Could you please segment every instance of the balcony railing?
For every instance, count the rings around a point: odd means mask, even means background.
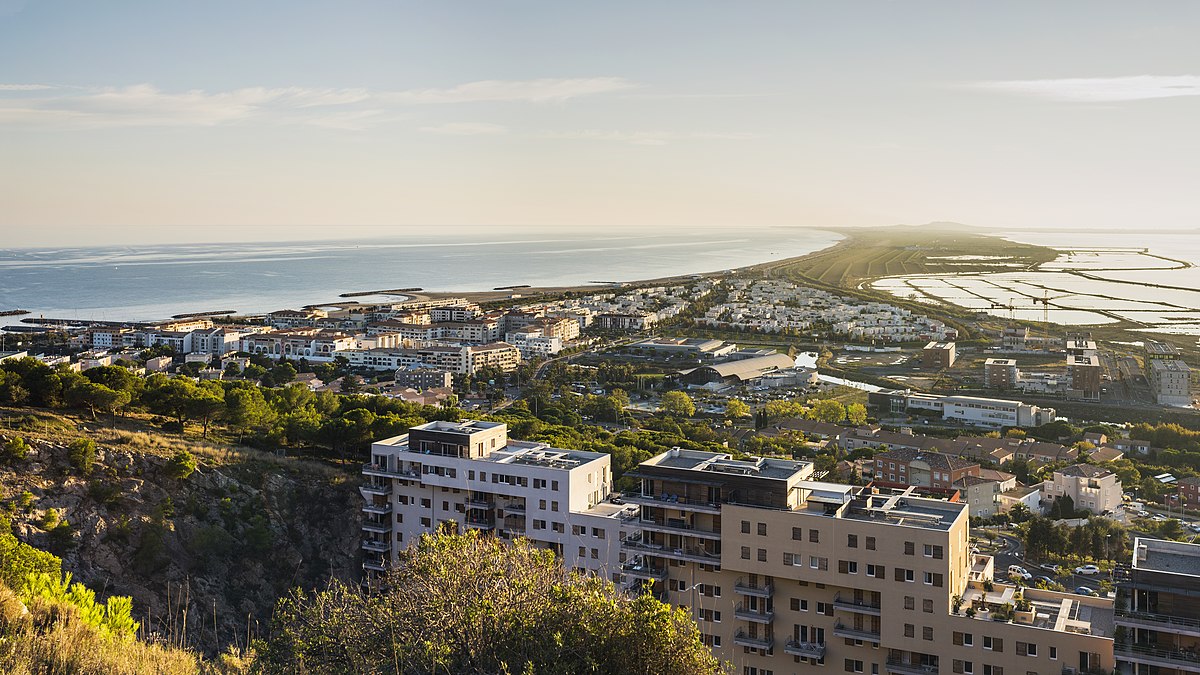
[[[523,504],[513,503],[503,504],[502,508],[505,512],[524,513],[526,512],[526,506]]]
[[[646,543],[637,538],[629,538],[621,541],[622,549],[656,557],[695,562],[703,564],[720,564],[720,554],[691,547],[678,548]]]
[[[684,524],[660,523],[655,521],[643,519],[639,519],[636,524],[644,530],[665,532],[715,540],[721,540],[721,533],[700,529]]]
[[[387,541],[369,540],[363,540],[361,546],[363,550],[374,552],[386,552],[390,550],[390,545]]]
[[[392,493],[392,487],[391,483],[381,484],[365,483],[365,484],[360,485],[360,490],[363,494],[378,495],[386,496]]]
[[[881,606],[860,601],[857,601],[852,598],[848,599],[842,599],[839,594],[834,598],[833,605],[837,609],[862,614],[877,616],[881,616]]]
[[[370,463],[365,463],[362,468],[362,472],[366,475],[374,475],[388,477],[393,477],[411,479],[420,479],[420,473],[413,470],[395,470],[387,468],[385,465]]]
[[[392,504],[387,504],[382,505],[374,504],[366,504],[362,509],[363,512],[371,514],[381,515],[385,515],[392,512]]]
[[[889,673],[894,673],[898,675],[936,675],[939,671],[939,667],[935,665],[916,663],[905,663],[898,659],[889,658],[886,663],[886,667]]]
[[[631,577],[636,578],[658,580],[665,580],[667,575],[665,568],[659,568],[643,563],[628,562],[621,565],[622,572]]]
[[[377,572],[382,572],[386,570],[386,566],[382,562],[370,560],[366,560],[363,564],[364,569]]]
[[[741,620],[757,623],[768,624],[772,622],[774,618],[774,612],[772,611],[753,609],[740,603],[735,610],[735,617]]]
[[[758,597],[770,597],[773,593],[773,587],[770,583],[752,584],[744,579],[740,578],[735,582],[734,589],[736,594]]]
[[[824,643],[806,642],[792,640],[787,642],[784,648],[785,653],[795,656],[820,659],[824,658],[826,647]]]
[[[752,636],[744,631],[740,630],[735,634],[734,643],[740,646],[766,650],[772,649],[774,642],[773,638],[768,636]]]
[[[839,623],[832,629],[835,636],[868,641],[878,644],[880,641],[880,634],[866,629],[855,628]]]
[[[666,508],[671,508],[708,513],[720,513],[720,504],[699,500],[690,500],[683,496],[669,495],[635,494],[624,496],[625,501],[632,504],[645,505]]]
[[[391,531],[391,527],[390,524],[376,522],[367,520],[362,522],[361,529],[369,532],[382,533],[386,533]]]
[[[1151,665],[1160,665],[1169,666],[1187,672],[1200,673],[1200,651],[1175,649],[1166,649],[1148,645],[1117,645],[1113,650],[1118,659],[1125,660],[1131,660]]]
[[[484,498],[473,497],[467,499],[466,505],[473,509],[481,509],[486,510],[495,508],[495,502]]]
[[[1172,632],[1196,636],[1200,636],[1200,619],[1142,612],[1124,611],[1119,610],[1115,614],[1115,624],[1135,627],[1144,627],[1154,629],[1166,629]]]

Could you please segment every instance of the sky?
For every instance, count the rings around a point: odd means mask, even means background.
[[[461,227],[566,231],[677,230],[771,226],[838,227],[950,221],[990,228],[1196,229],[1200,233],[1200,39],[1200,3],[859,1],[789,2],[405,2],[0,0],[0,246],[43,246],[391,236]]]

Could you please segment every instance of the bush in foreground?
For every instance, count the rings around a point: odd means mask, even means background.
[[[259,649],[258,667],[269,673],[325,674],[392,673],[419,675],[439,673],[535,675],[598,674],[697,675],[724,671],[701,641],[697,627],[685,610],[673,608],[647,595],[631,598],[618,591],[609,581],[565,570],[552,553],[523,540],[510,544],[471,530],[464,534],[442,533],[427,536],[402,554],[398,567],[385,579],[385,590],[372,594],[337,582],[315,594],[296,593],[278,604],[270,638]]]

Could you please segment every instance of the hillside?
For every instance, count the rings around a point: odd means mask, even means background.
[[[66,416],[0,408],[0,502],[10,514],[17,539],[62,556],[64,570],[103,595],[130,595],[144,634],[156,634],[212,654],[262,634],[277,599],[296,587],[317,588],[331,578],[351,581],[356,577],[359,500],[354,473],[313,462],[282,458],[256,450],[191,442],[157,433],[110,430]],[[86,467],[89,442],[95,445],[94,464]],[[23,440],[24,452],[13,452],[17,437]]]

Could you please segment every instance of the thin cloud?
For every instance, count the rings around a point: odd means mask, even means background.
[[[41,84],[0,84],[0,91],[36,91],[41,90],[54,89],[55,87],[51,85]]]
[[[498,135],[507,133],[508,129],[501,125],[486,123],[463,122],[461,123],[449,123],[438,125],[421,127],[420,131],[434,134],[460,136],[491,135]]]
[[[581,130],[583,131],[547,132],[540,135],[544,138],[574,140],[585,140],[619,142],[640,145],[662,146],[674,141],[701,140],[750,140],[761,138],[758,134],[739,132],[668,132],[662,131],[628,132],[609,130]]]
[[[1135,76],[1104,78],[1074,78],[1031,80],[987,81],[968,84],[969,88],[1069,102],[1096,103],[1130,101],[1200,95],[1200,76],[1187,75],[1169,76],[1142,75]]]
[[[148,84],[121,87],[47,92],[58,88],[47,85],[21,84],[0,85],[0,125],[63,125],[84,127],[189,126],[217,126],[259,119],[290,123],[299,123],[353,130],[361,129],[369,121],[378,121],[385,110],[419,105],[494,102],[554,103],[631,88],[636,85],[620,77],[548,78],[521,81],[489,80],[465,83],[451,88],[395,91],[381,91],[358,88],[251,87],[217,92],[198,90],[167,92]],[[5,98],[3,93],[17,94],[23,92],[44,92]],[[475,128],[472,133],[495,133],[494,129]],[[454,126],[446,125],[447,133],[454,133]]]

